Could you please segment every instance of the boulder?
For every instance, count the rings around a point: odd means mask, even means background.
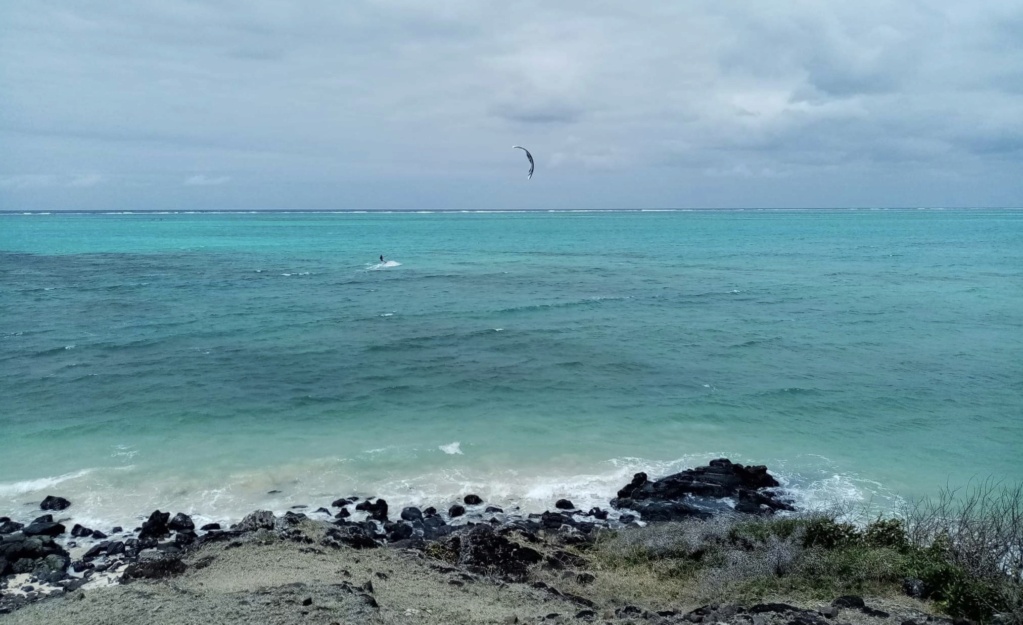
[[[273,530],[275,526],[275,517],[271,511],[261,510],[252,512],[248,515],[239,523],[231,528],[238,531],[255,531],[261,529]]]
[[[378,498],[374,501],[365,500],[356,506],[356,510],[367,511],[372,519],[382,522],[387,522],[388,506],[387,501]]]
[[[418,508],[414,507],[407,507],[402,510],[401,515],[401,519],[408,521],[414,521],[423,519],[423,514]]]
[[[456,538],[459,564],[474,572],[494,575],[508,581],[524,581],[527,577],[529,567],[540,562],[542,558],[541,554],[534,549],[517,544],[498,534],[488,525],[478,525]]]
[[[24,524],[13,521],[7,517],[0,517],[0,534],[10,534],[19,531],[24,528]]]
[[[36,518],[31,523],[50,523],[54,522],[54,518],[52,514],[47,514]]]
[[[78,538],[84,537],[88,537],[92,536],[93,531],[80,525],[76,523],[72,528],[71,532],[71,536]]]
[[[128,566],[125,570],[121,581],[126,582],[135,579],[159,579],[179,575],[185,571],[187,567],[183,561],[177,558],[169,558],[136,562]]]
[[[574,510],[575,508],[574,504],[570,500],[564,499],[559,499],[555,504],[555,508],[562,510]]]
[[[60,511],[65,509],[72,505],[70,501],[62,497],[50,496],[46,496],[40,505],[40,508],[44,510],[51,510]]]
[[[170,513],[157,510],[150,515],[148,520],[143,523],[139,535],[139,539],[148,538],[153,538],[158,539],[163,537],[169,535],[170,531],[168,527],[168,523],[170,518]]]
[[[60,535],[66,531],[65,526],[59,523],[49,522],[35,522],[24,528],[22,531],[26,536],[48,536],[52,537]]]
[[[483,503],[483,501],[478,495],[472,494],[464,496],[463,500],[466,505],[478,505]]]
[[[220,523],[210,523],[204,525],[199,529],[202,531],[211,531],[220,530],[221,528]]]
[[[611,502],[613,507],[620,509],[625,508],[640,512],[645,520],[675,520],[689,516],[705,516],[726,509],[725,499],[736,499],[736,511],[753,514],[769,514],[779,510],[793,510],[792,506],[777,494],[767,490],[779,486],[777,480],[769,474],[764,466],[745,466],[726,459],[715,459],[706,466],[693,468],[651,482],[645,473],[637,473],[631,482],[618,491],[618,497]],[[680,504],[669,506],[658,505],[651,507],[646,502],[658,504]],[[693,510],[692,515],[686,511],[687,507]]]
[[[384,530],[390,543],[408,539],[412,537],[414,533],[412,526],[403,522],[385,523]]]
[[[459,504],[453,504],[449,509],[448,513],[450,518],[456,518],[464,515],[466,511],[465,507]]]
[[[194,521],[187,515],[179,512],[171,519],[167,525],[168,528],[176,532],[187,531],[191,531],[195,529]]]

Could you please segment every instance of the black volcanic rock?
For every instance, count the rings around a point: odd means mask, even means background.
[[[360,503],[356,506],[356,510],[367,511],[372,519],[382,522],[387,522],[388,506],[386,500],[377,498],[374,502],[367,500]]]
[[[10,534],[21,530],[25,525],[14,521],[7,517],[0,517],[0,534]]]
[[[463,500],[466,505],[478,505],[483,503],[483,501],[478,495],[472,494],[464,496]]]
[[[139,535],[139,539],[148,538],[154,538],[158,539],[163,537],[169,535],[170,531],[168,525],[170,518],[170,513],[157,510],[150,515],[148,520],[143,523]]]
[[[220,523],[210,523],[204,525],[199,529],[202,531],[213,531],[222,529]]]
[[[167,525],[168,529],[178,532],[185,531],[191,531],[195,529],[194,523],[190,517],[183,513],[177,513],[170,521]]]
[[[463,505],[457,504],[453,504],[450,508],[448,513],[450,518],[454,518],[459,517],[465,514],[466,510]]]
[[[68,508],[71,504],[71,502],[63,497],[47,496],[40,505],[40,508],[44,510],[51,510],[60,511]]]
[[[24,528],[22,531],[26,536],[48,536],[52,537],[60,535],[66,531],[65,526],[59,523],[47,522],[35,522]]]
[[[574,510],[575,508],[574,504],[570,500],[566,499],[559,499],[555,504],[555,508],[562,510]]]
[[[488,525],[477,525],[467,532],[453,539],[452,546],[457,546],[459,564],[477,573],[492,574],[509,581],[524,581],[528,574],[528,568],[542,560],[541,554],[534,549],[517,544],[498,534]]]
[[[777,480],[769,474],[764,466],[746,466],[734,463],[727,459],[715,459],[706,466],[691,469],[651,482],[645,473],[637,473],[629,484],[618,491],[618,497],[611,502],[612,506],[619,509],[625,508],[638,512],[648,521],[674,520],[694,516],[704,517],[724,508],[726,498],[736,500],[735,509],[740,512],[755,514],[769,514],[779,510],[793,510],[792,506],[772,491],[765,490],[779,486]]]
[[[416,507],[407,507],[402,510],[400,517],[404,520],[409,521],[423,520],[423,516],[422,512]]]

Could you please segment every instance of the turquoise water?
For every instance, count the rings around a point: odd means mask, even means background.
[[[282,510],[293,504],[323,505],[336,495],[381,493],[391,501],[441,503],[472,490],[501,503],[543,510],[559,495],[603,505],[636,469],[661,474],[718,456],[767,465],[782,475],[806,506],[848,501],[887,504],[976,478],[1023,479],[1023,212],[1019,211],[810,211],[302,214],[0,214],[0,514],[20,515],[45,494],[62,494],[74,500],[77,518],[123,521],[168,506],[213,520],[233,519],[259,506]],[[378,267],[380,253],[395,262]]]

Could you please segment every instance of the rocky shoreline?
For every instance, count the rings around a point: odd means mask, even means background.
[[[236,549],[247,552],[272,543],[289,554],[279,566],[287,568],[287,561],[345,553],[386,560],[397,554],[413,554],[421,576],[439,578],[452,589],[474,584],[521,586],[542,604],[554,601],[561,609],[543,614],[586,621],[602,618],[650,620],[664,622],[741,622],[750,625],[769,625],[775,622],[818,624],[837,616],[841,606],[811,612],[788,604],[760,604],[749,606],[703,606],[691,611],[652,610],[634,605],[610,607],[580,592],[566,591],[536,577],[536,571],[555,572],[580,590],[595,579],[580,551],[605,530],[622,530],[651,523],[710,518],[716,515],[770,515],[795,508],[764,466],[744,466],[722,458],[709,464],[655,480],[640,472],[611,499],[608,509],[579,510],[567,499],[556,501],[552,511],[524,515],[489,504],[473,494],[445,509],[407,507],[395,512],[382,498],[341,497],[311,512],[305,505],[277,517],[270,511],[255,511],[227,529],[213,523],[197,528],[189,515],[156,510],[138,528],[101,531],[73,524],[73,502],[50,495],[39,506],[46,514],[22,524],[0,516],[0,614],[28,614],[27,606],[50,612],[43,605],[64,603],[41,599],[79,597],[97,587],[123,587],[139,580],[175,579],[184,574],[209,575],[201,571]],[[330,592],[343,594],[344,604],[362,616],[330,622],[371,622],[378,617],[379,601],[372,589],[388,576],[382,572],[358,585],[345,578],[343,572]],[[873,615],[859,598],[845,600],[863,615],[884,621],[890,616],[882,610]],[[311,607],[315,599],[309,596],[298,603]]]

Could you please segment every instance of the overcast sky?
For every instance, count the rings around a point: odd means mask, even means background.
[[[700,1],[325,0],[304,2],[260,0],[1,0],[0,5],[0,209],[264,209],[963,206],[1023,206],[1023,1],[896,0],[748,2]],[[527,161],[514,144],[526,145],[536,157],[536,174],[527,182]]]

